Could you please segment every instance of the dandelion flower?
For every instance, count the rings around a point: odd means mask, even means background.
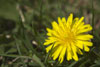
[[[48,32],[47,33],[48,38],[45,40],[44,45],[48,46],[46,47],[46,51],[47,53],[51,50],[52,52],[50,56],[54,58],[52,59],[55,60],[58,58],[58,62],[59,60],[61,64],[62,63],[66,55],[66,58],[68,61],[72,59],[75,59],[73,60],[78,61],[78,56],[77,54],[83,55],[82,51],[80,50],[83,50],[87,52],[89,52],[90,48],[89,50],[89,46],[92,46],[93,45],[91,41],[90,40],[94,37],[86,32],[93,30],[91,29],[93,28],[89,25],[91,24],[85,24],[83,20],[84,20],[84,17],[79,18],[81,19],[77,18],[73,19],[73,14],[70,14],[70,15],[66,21],[65,17],[62,18],[58,17],[58,23],[55,21],[52,22],[52,27],[53,27],[52,29],[48,28],[47,29]]]

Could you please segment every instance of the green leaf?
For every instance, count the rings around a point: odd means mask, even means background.
[[[14,0],[0,0],[0,17],[2,17],[6,19],[9,19],[14,21],[18,21],[19,17],[19,14],[17,10],[16,9],[16,1]]]
[[[40,58],[38,58],[34,53],[33,57],[33,61],[34,59],[41,67],[45,67],[43,63],[41,62]]]
[[[100,67],[100,60],[96,60],[95,62],[96,63],[89,67]]]
[[[9,49],[6,53],[13,53],[18,51],[14,48]]]
[[[79,64],[83,63],[85,61],[85,57],[80,58],[78,61],[75,61],[68,66],[69,67],[74,67],[76,66],[74,65],[79,66]]]

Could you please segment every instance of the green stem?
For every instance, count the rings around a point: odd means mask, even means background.
[[[19,45],[19,44],[16,43],[16,45],[18,52],[20,56],[22,55]],[[21,62],[22,62],[24,67],[26,67],[25,61],[24,63],[23,61],[25,60],[21,58]]]
[[[93,30],[92,31],[92,35],[94,35],[94,9],[93,0],[92,1],[92,26]],[[93,38],[92,41],[93,42],[94,42]]]
[[[11,57],[16,58],[16,57],[20,58],[29,59],[34,59],[32,58],[27,56],[17,55],[12,55],[0,54],[0,56]]]
[[[59,16],[63,17],[61,16],[63,16],[62,8],[61,10],[62,5],[62,1],[61,0],[57,0],[58,4],[58,8]]]
[[[42,22],[42,16],[43,14],[42,15],[43,11],[42,13],[43,9],[43,4],[42,0],[40,0],[40,22]]]
[[[92,36],[94,33],[94,9],[93,0],[92,1],[92,25],[93,29],[92,32]]]

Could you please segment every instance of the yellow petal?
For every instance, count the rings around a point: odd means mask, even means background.
[[[67,56],[66,54],[67,58],[68,61],[72,59],[72,51],[70,45],[68,45],[67,48],[67,54],[66,52]]]
[[[63,24],[66,25],[66,18],[64,16],[62,19]]]
[[[52,21],[52,25],[54,31],[56,31],[52,33],[56,33],[56,36],[59,36],[63,34],[62,30],[58,24],[56,24],[58,23],[54,21],[53,23]]]
[[[81,17],[79,21],[77,22],[76,27],[80,26],[80,25],[84,19],[84,17]]]
[[[65,30],[65,28],[63,27],[65,27],[63,22],[62,21],[60,17],[58,17],[58,21],[60,29],[61,29],[60,32],[66,31]]]
[[[47,36],[52,36],[52,34],[51,33],[47,33]]]
[[[59,45],[59,42],[55,42],[57,43],[52,44],[46,48],[46,52],[48,53],[51,49],[52,48],[54,48]]]
[[[82,43],[79,39],[76,44],[75,44],[78,48],[83,49],[83,41]]]
[[[76,51],[73,56],[73,59],[76,61],[78,61],[78,57],[76,53]]]
[[[77,47],[72,43],[71,44],[73,55],[73,59],[76,61],[78,61],[77,51]]]
[[[87,52],[89,52],[90,49],[86,46],[84,46],[84,50]]]
[[[89,25],[85,25],[76,33],[78,34],[90,31],[92,30],[92,27]]]
[[[60,63],[62,63],[63,62],[66,50],[66,46],[65,48],[64,46],[60,54],[59,59]]]
[[[81,22],[79,26],[78,25],[77,30],[80,30],[82,26],[83,27],[84,26],[84,22]]]
[[[93,43],[88,41],[78,40],[78,43],[81,44],[88,46],[92,46],[93,44]]]
[[[93,36],[88,34],[84,34],[86,35],[79,35],[75,38],[77,39],[80,40],[89,40],[93,38]]]
[[[52,33],[52,30],[50,28],[46,28],[46,30],[50,33]]]
[[[83,40],[83,44],[87,46],[92,46],[94,44],[92,42],[84,41]]]
[[[46,52],[48,53],[51,49],[53,45],[54,44],[51,45],[46,48]]]
[[[82,55],[84,54],[82,52],[79,48],[77,52]]]
[[[54,37],[48,37],[48,40],[45,40],[44,45],[48,45],[57,41],[58,40]]]
[[[47,35],[50,36],[52,36],[52,32],[53,32],[50,28],[46,28],[47,32],[48,31]]]
[[[74,21],[72,29],[74,30],[75,29],[77,24],[79,20],[79,18],[75,18]]]
[[[58,32],[60,32],[59,29],[59,24],[58,26],[57,22],[53,21],[52,24],[53,29]]]
[[[47,29],[48,33],[46,34],[49,36],[54,36],[59,37],[58,33],[55,31],[48,28]]]
[[[61,52],[61,51],[63,47],[61,46],[59,46],[56,51],[52,54],[53,58],[53,60],[56,60]]]
[[[58,21],[59,25],[63,22],[62,21],[60,17],[58,17]]]
[[[67,20],[67,27],[70,28],[71,28],[72,23],[73,19],[73,14],[70,14],[70,15]]]

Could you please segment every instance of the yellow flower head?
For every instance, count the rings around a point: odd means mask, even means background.
[[[54,61],[55,59],[56,61],[57,57],[61,64],[63,62],[65,55],[67,59],[68,60],[75,59],[73,60],[78,61],[78,57],[77,54],[81,54],[81,55],[83,54],[81,50],[83,50],[87,52],[90,50],[89,47],[90,46],[92,46],[93,45],[91,41],[90,41],[93,37],[93,36],[85,32],[91,31],[92,29],[92,27],[88,24],[85,25],[84,20],[83,22],[84,17],[79,18],[81,19],[77,18],[76,17],[73,21],[73,14],[70,14],[70,15],[66,21],[65,17],[62,18],[62,20],[59,16],[58,19],[58,23],[55,21],[52,22],[52,25],[53,29],[47,28],[48,34],[47,32],[48,39],[46,39],[44,45],[47,45],[48,47],[46,49],[47,54],[51,49],[52,47],[52,55],[51,55],[53,58]]]

